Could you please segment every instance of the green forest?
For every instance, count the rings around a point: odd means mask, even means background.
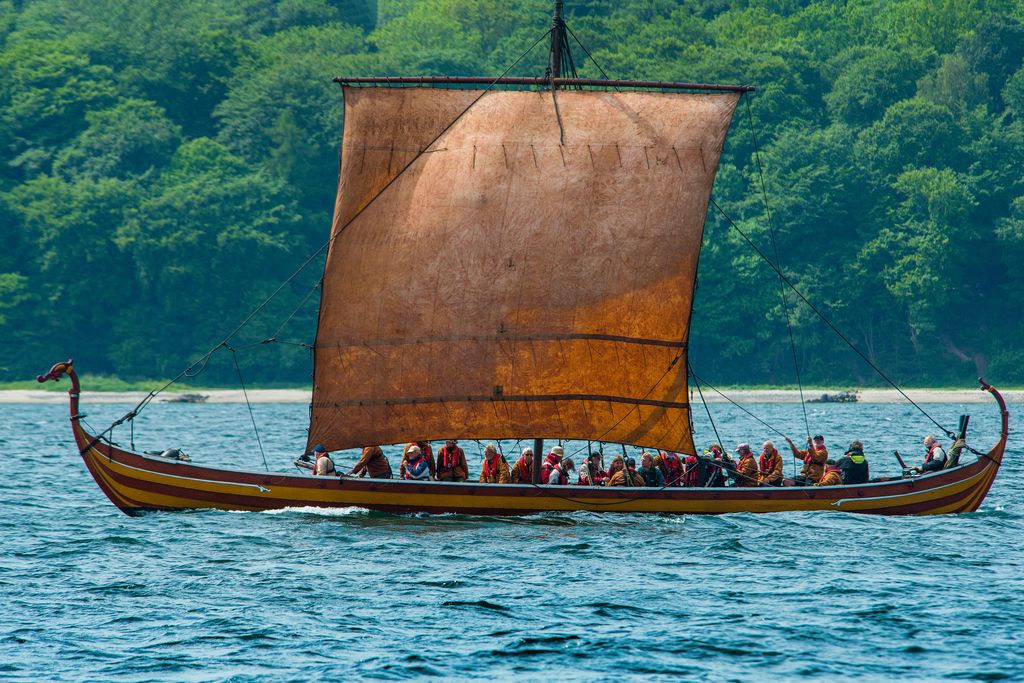
[[[217,343],[327,239],[333,209],[343,111],[336,75],[499,75],[550,26],[550,0],[0,0],[0,382],[31,378],[57,360],[74,357],[80,371],[129,379],[170,378]],[[567,23],[594,59],[574,47],[581,76],[641,79],[754,85],[758,90],[737,111],[712,197],[768,255],[773,251],[754,151],[760,154],[781,269],[863,353],[901,385],[971,385],[980,373],[1005,386],[1024,379],[1024,198],[1024,3],[1020,0],[566,0]],[[793,385],[796,380],[778,278],[714,209],[708,216],[689,354],[697,374],[716,384]],[[321,261],[315,261],[233,340],[247,383],[264,385],[307,384],[316,316]],[[819,385],[879,385],[881,380],[792,294],[788,300],[802,380]],[[231,352],[215,354],[200,380],[206,385],[237,381]],[[542,76],[547,58],[544,46],[530,53],[510,75]],[[270,336],[293,344],[259,344]]]

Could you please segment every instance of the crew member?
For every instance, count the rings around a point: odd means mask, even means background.
[[[360,459],[352,469],[347,473],[350,475],[366,476],[377,479],[391,479],[393,475],[391,466],[387,458],[379,446],[368,446],[363,449]]]
[[[781,486],[783,481],[783,462],[781,456],[776,449],[772,441],[767,441],[763,443],[763,448],[758,461],[758,485],[763,486]]]
[[[946,461],[946,453],[937,440],[933,435],[929,435],[924,438],[923,442],[926,452],[924,463],[920,466],[913,467],[912,470],[918,472],[935,472],[943,469]]]
[[[683,486],[683,463],[678,454],[668,451],[661,451],[658,456],[654,457],[654,463],[661,471],[668,486]]]
[[[603,485],[608,476],[607,472],[602,469],[600,464],[601,458],[600,453],[595,451],[591,453],[587,459],[580,466],[578,485],[585,486],[599,486]]]
[[[493,483],[504,484],[511,483],[511,477],[510,468],[504,456],[498,452],[497,446],[493,443],[489,443],[485,446],[484,453],[484,459],[481,468],[480,483]]]
[[[824,473],[818,482],[813,485],[818,486],[838,486],[843,484],[842,475],[841,471],[837,465],[836,461],[832,459],[826,459]]]
[[[649,452],[643,452],[641,456],[641,463],[639,472],[644,481],[645,485],[649,487],[656,487],[660,488],[666,486],[666,479],[661,469],[655,465],[654,458]]]
[[[527,447],[522,450],[521,456],[514,465],[511,472],[511,479],[513,483],[523,483],[527,484],[532,483],[532,469],[534,456],[532,448]]]
[[[850,443],[849,449],[836,465],[840,471],[843,484],[851,485],[868,483],[870,474],[869,465],[863,451],[863,445],[859,440],[855,440]]]
[[[418,447],[428,464],[430,478],[433,479],[436,474],[436,468],[432,448],[428,442],[424,441],[415,441],[405,446],[399,468],[400,476],[404,478],[405,468],[407,460],[407,456],[410,449],[414,446]]]
[[[735,480],[735,486],[740,487],[751,487],[758,486],[758,464],[755,459],[749,444],[745,443],[741,443],[737,447],[736,451],[739,457],[736,467],[735,473],[731,475]]]
[[[563,474],[561,465],[560,465],[564,452],[562,447],[557,445],[552,447],[551,451],[546,455],[541,467],[540,478],[540,483],[545,484],[562,484],[561,478]],[[551,481],[553,475],[555,475],[553,481]]]
[[[402,468],[402,478],[412,480],[430,480],[430,467],[426,457],[420,447],[415,444],[411,444],[406,450],[404,464]]]
[[[825,446],[825,441],[823,435],[816,435],[812,438],[808,436],[806,450],[799,450],[788,436],[785,438],[791,449],[794,457],[803,461],[803,467],[799,476],[795,478],[796,484],[805,486],[812,485],[821,479],[824,469],[824,464],[828,457],[828,452]]]
[[[438,451],[436,465],[436,477],[438,481],[466,481],[468,477],[468,464],[463,450],[457,444],[456,439],[446,440],[446,445]]]
[[[629,458],[622,461],[622,468],[616,470],[614,474],[607,480],[606,486],[618,486],[641,487],[645,486],[644,478],[636,470],[636,464],[634,458]],[[613,468],[615,464],[613,461]]]
[[[314,464],[313,475],[323,476],[336,475],[336,469],[335,464],[325,447],[321,444],[317,444],[313,449],[313,453],[316,459]]]
[[[705,453],[706,459],[714,462],[708,462],[708,469],[706,478],[703,483],[704,486],[715,487],[721,487],[725,486],[730,472],[735,472],[736,464],[732,459],[719,444],[713,442]]]

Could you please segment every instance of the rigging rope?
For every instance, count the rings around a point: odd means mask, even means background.
[[[693,371],[693,370],[688,358],[687,364],[690,375],[694,378],[696,387],[701,400],[704,406],[711,425],[716,437],[717,443],[724,449],[725,447],[713,419],[709,408],[703,396],[699,379]]]
[[[236,351],[234,348],[228,347],[231,353],[235,368],[238,375],[239,381],[254,430],[255,434],[266,470],[269,472],[269,468],[251,405],[249,401],[241,370],[238,363]]]
[[[775,271],[784,283],[848,346],[856,353],[883,379],[939,429],[951,439],[956,435],[938,422],[918,404],[914,401],[827,318],[777,267],[757,246],[750,238],[718,204],[712,196],[710,202],[729,224],[766,263]]]
[[[781,262],[778,252],[773,220],[767,195],[756,130],[754,125],[749,96],[745,101],[749,127],[753,138],[756,164],[760,181],[761,192],[770,233],[770,239],[777,267],[776,270],[781,274]],[[800,400],[807,436],[811,436],[803,390],[790,313],[784,284],[780,278],[779,285],[780,296],[786,321],[795,373],[798,385]]]
[[[766,428],[785,439],[786,435],[749,411],[715,387],[706,381],[697,376],[691,365],[690,373],[698,383],[702,382],[707,386],[718,394],[727,401]]]

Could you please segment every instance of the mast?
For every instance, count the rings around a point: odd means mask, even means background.
[[[561,78],[561,59],[565,35],[565,24],[562,18],[563,0],[554,0],[550,49],[549,54],[548,77],[553,92],[558,87],[554,79]],[[544,442],[543,438],[535,438],[533,449],[532,483],[540,484],[540,471],[542,466]]]

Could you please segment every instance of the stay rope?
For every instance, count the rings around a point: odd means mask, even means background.
[[[912,399],[845,335],[808,299],[763,252],[723,209],[718,204],[712,196],[709,201],[721,215],[755,252],[761,258],[777,273],[779,277],[815,314],[823,322],[872,369],[939,429],[950,438],[954,438],[955,434],[946,428],[937,421],[917,403]]]
[[[749,96],[745,101],[748,123],[754,145],[756,165],[759,177],[761,193],[766,215],[777,272],[781,273],[781,262],[778,251],[773,219],[768,199],[756,129],[754,124]],[[788,301],[784,284],[780,278],[779,289],[789,338],[793,364],[799,390],[800,400],[807,436],[810,438],[811,434],[804,396]]]

